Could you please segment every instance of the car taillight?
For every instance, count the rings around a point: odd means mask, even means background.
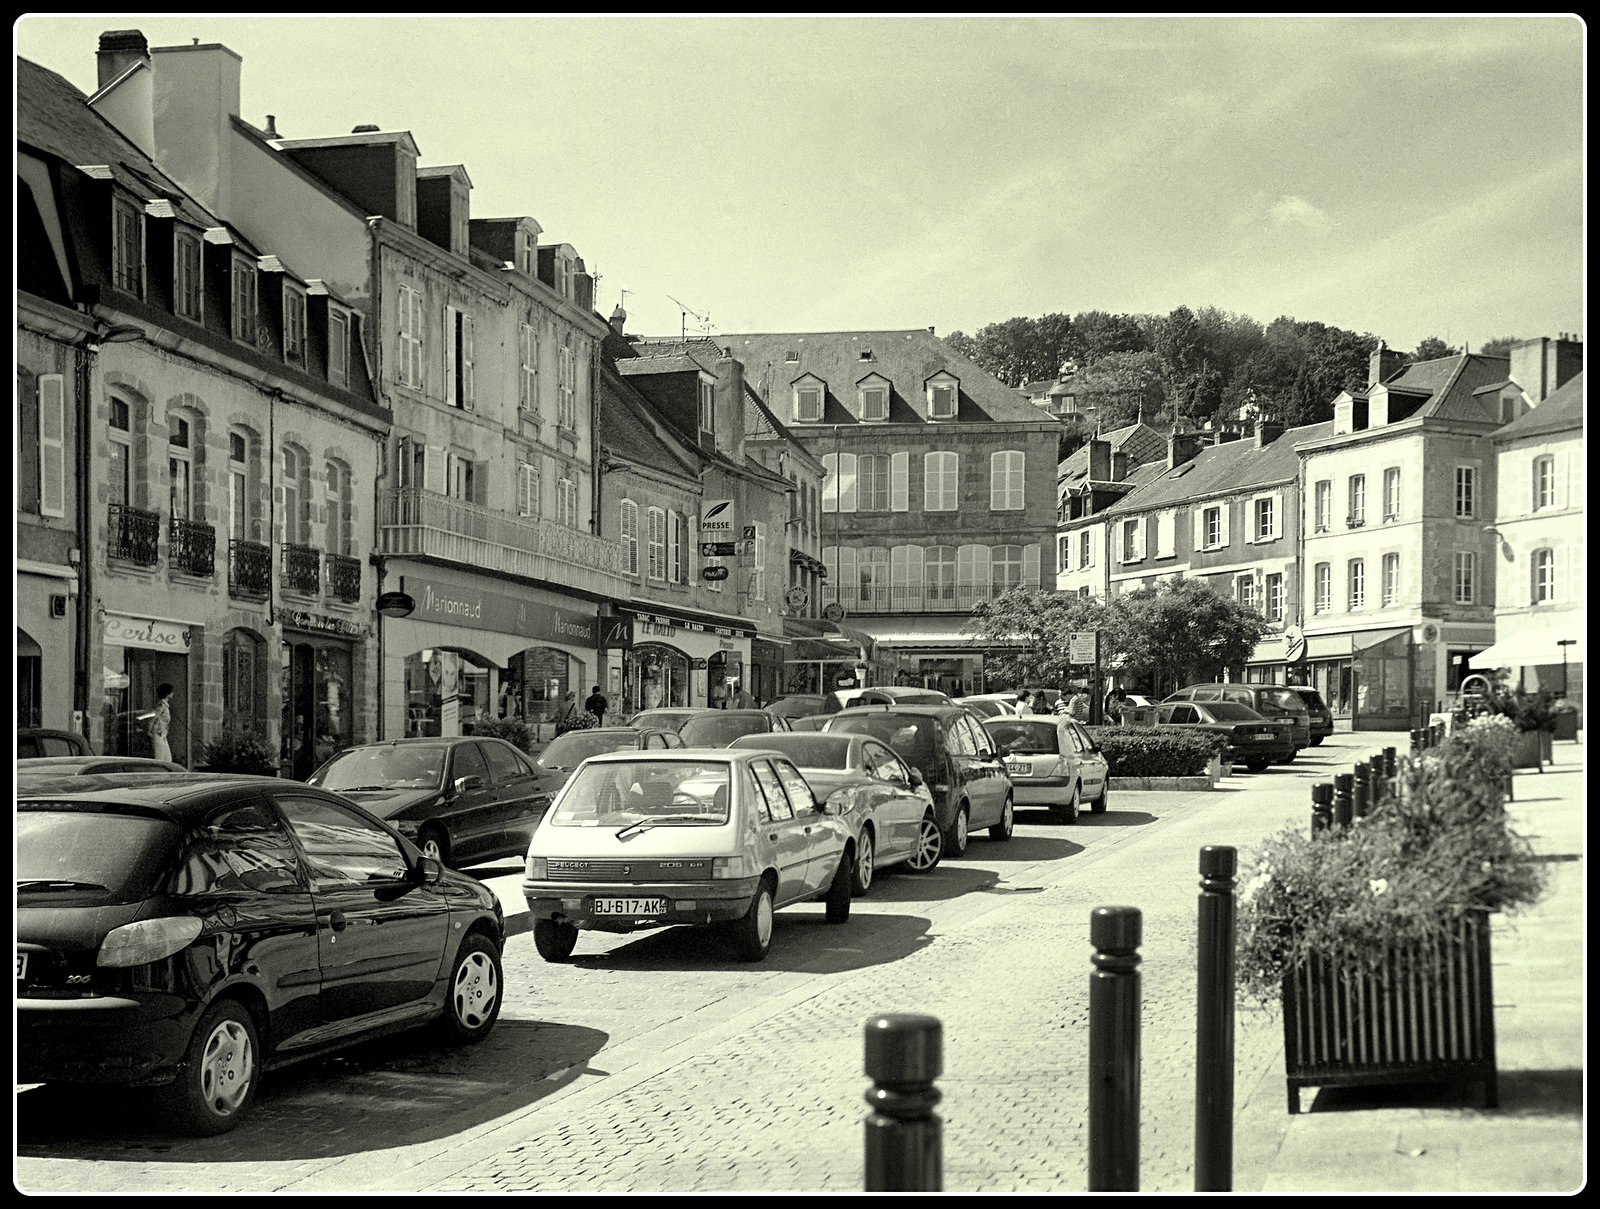
[[[525,864],[525,877],[534,880],[547,880],[547,858],[541,857],[527,856]]]
[[[97,957],[97,965],[104,968],[119,968],[136,966],[160,960],[182,951],[200,935],[202,928],[201,920],[193,917],[169,917],[136,922],[113,929],[102,942]]]
[[[747,853],[735,856],[713,858],[712,867],[712,879],[734,879],[752,876],[755,874],[754,863]]]

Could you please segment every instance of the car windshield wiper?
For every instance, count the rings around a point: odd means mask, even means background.
[[[659,817],[631,824],[619,830],[615,837],[624,841],[657,826],[670,823],[699,822],[716,823],[716,818],[702,814],[680,814]]]
[[[16,882],[16,889],[75,889],[108,890],[106,886],[100,884],[68,879],[24,879]]]
[[[343,787],[335,792],[347,792],[386,791],[392,790],[395,787],[387,785],[362,785],[364,786]]]

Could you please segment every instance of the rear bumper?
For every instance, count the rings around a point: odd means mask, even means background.
[[[1046,777],[1042,778],[1014,778],[1012,782],[1014,806],[1050,805],[1065,801],[1070,791],[1072,782],[1066,777]]]
[[[1225,764],[1234,764],[1249,763],[1262,760],[1273,762],[1292,759],[1299,749],[1291,742],[1274,742],[1269,743],[1247,744],[1227,748],[1222,755]]]
[[[744,917],[754,897],[760,877],[691,882],[614,884],[523,880],[523,892],[532,920],[558,919],[584,929],[612,932],[626,932],[668,925],[725,922]],[[597,913],[595,903],[596,898],[665,899],[667,908],[662,914],[627,916]]]
[[[199,1007],[179,997],[159,994],[139,997],[109,996],[51,999],[24,997],[17,998],[17,1081],[24,1083],[72,1082],[129,1085],[170,1081],[184,1056]]]

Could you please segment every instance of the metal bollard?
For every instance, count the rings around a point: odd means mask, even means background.
[[[1410,749],[1412,754],[1416,754],[1423,750],[1423,732],[1419,729],[1413,729],[1411,732],[1411,740]]]
[[[1365,762],[1358,762],[1352,768],[1351,815],[1352,819],[1365,817],[1369,811],[1371,790],[1370,781],[1370,768]]]
[[[1233,847],[1204,846],[1199,855],[1200,889],[1198,912],[1195,1165],[1195,1192],[1232,1192],[1234,1082],[1236,922],[1235,883],[1238,855]]]
[[[1330,830],[1333,823],[1334,784],[1330,782],[1323,782],[1312,785],[1312,833]]]
[[[1335,775],[1334,785],[1333,814],[1335,824],[1340,828],[1347,828],[1351,823],[1353,816],[1353,807],[1352,798],[1354,777],[1349,772]]]
[[[1097,907],[1091,914],[1092,971],[1090,985],[1088,1144],[1089,1149],[1088,1188],[1090,1192],[1138,1191],[1140,1088],[1140,984],[1138,948],[1142,939],[1142,914],[1136,907]]]
[[[1389,789],[1385,776],[1385,762],[1382,754],[1374,754],[1369,761],[1369,811],[1381,805],[1389,795]]]
[[[1384,778],[1392,782],[1397,774],[1397,750],[1393,747],[1386,747],[1383,751],[1382,755],[1384,766]]]
[[[933,1084],[942,1073],[942,1024],[936,1016],[911,1013],[884,1013],[869,1018],[864,1026],[865,1071],[874,1084],[864,1095],[873,1112],[865,1119],[865,1192],[942,1191],[942,1119],[934,1111],[943,1095]]]

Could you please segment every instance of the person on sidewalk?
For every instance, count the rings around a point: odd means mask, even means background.
[[[755,708],[755,701],[749,692],[745,690],[742,683],[735,682],[730,707],[736,709],[750,709]]]
[[[594,716],[596,726],[604,726],[604,716],[608,709],[608,699],[601,693],[601,688],[598,684],[593,686],[591,694],[586,701],[584,707],[586,711]]]
[[[168,738],[172,719],[170,703],[173,687],[170,683],[161,683],[157,689],[157,701],[154,709],[140,716],[148,721],[148,732],[152,742],[153,758],[164,761],[171,761],[171,750]]]

